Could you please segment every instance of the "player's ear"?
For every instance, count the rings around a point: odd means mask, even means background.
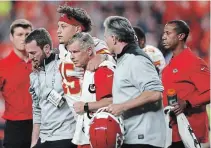
[[[113,35],[112,36],[112,37],[114,45],[118,44],[117,43],[117,37]]]
[[[51,53],[51,48],[49,44],[46,44],[43,48],[43,50],[47,57],[49,57]]]
[[[180,41],[184,40],[185,36],[185,34],[183,33],[179,34],[178,33],[178,38]]]
[[[93,53],[93,51],[92,47],[89,47],[87,50],[87,51],[90,57]]]
[[[78,33],[82,32],[82,27],[80,26],[76,26],[76,33]]]
[[[13,36],[10,32],[10,41],[13,42]]]

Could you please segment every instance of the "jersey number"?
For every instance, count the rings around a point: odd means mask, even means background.
[[[76,77],[72,76],[68,76],[67,73],[68,72],[72,72],[70,71],[74,72],[74,65],[71,63],[61,63],[60,65],[60,69],[63,79],[63,89],[65,94],[79,94],[81,90],[80,81],[80,79]]]

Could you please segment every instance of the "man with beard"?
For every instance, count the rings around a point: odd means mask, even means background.
[[[59,66],[60,62],[58,59],[58,55],[52,54],[52,41],[49,33],[45,29],[41,28],[33,31],[29,34],[25,40],[26,46],[26,50],[29,56],[33,63],[36,67],[36,71],[33,71],[30,75],[30,81],[31,85],[30,88],[30,92],[32,96],[33,102],[33,127],[32,140],[31,147],[38,148],[76,148],[76,145],[72,144],[71,140],[73,136],[75,129],[75,121],[74,116],[67,104],[63,95],[62,82],[62,78],[59,71]]]

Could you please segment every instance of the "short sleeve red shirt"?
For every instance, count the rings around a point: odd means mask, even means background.
[[[112,91],[113,77],[113,71],[106,67],[101,67],[96,70],[98,71],[96,71],[94,76],[96,89],[96,100],[98,101],[102,99],[103,97],[110,96],[112,95]]]
[[[32,119],[32,101],[30,93],[29,95],[29,91],[30,81],[29,76],[31,72],[31,63],[27,63],[19,58],[16,54],[12,51],[9,56],[4,59],[0,60],[0,89],[2,93],[2,95],[5,100],[5,111],[3,117],[4,119],[11,120],[25,120]]]
[[[164,106],[168,106],[167,93],[167,89],[176,89],[178,99],[187,100],[191,103],[193,107],[192,109],[196,109],[201,110],[197,113],[194,113],[189,116],[186,116],[196,136],[200,142],[207,142],[208,138],[208,120],[205,105],[199,105],[209,101],[210,95],[209,89],[210,91],[210,71],[204,61],[199,58],[191,52],[192,51],[188,48],[181,53],[177,56],[173,58],[170,62],[164,69],[162,73],[162,80],[164,88],[163,95],[163,100]],[[178,131],[177,125],[175,123],[172,128],[173,128],[173,142],[181,141]],[[205,97],[201,97],[202,93]]]

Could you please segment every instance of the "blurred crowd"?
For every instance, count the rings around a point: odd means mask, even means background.
[[[156,2],[139,1],[72,1],[64,2],[60,1],[56,1],[52,2],[48,1],[8,1],[6,2],[0,2],[0,49],[0,59],[7,55],[11,47],[9,40],[9,27],[12,21],[18,18],[24,18],[29,20],[34,24],[34,28],[43,27],[47,29],[50,33],[53,39],[54,47],[58,47],[58,41],[56,32],[57,30],[58,13],[56,13],[56,10],[59,5],[66,3],[73,6],[78,7],[84,8],[90,15],[93,21],[93,29],[91,33],[93,36],[97,36],[98,38],[103,39],[103,24],[104,19],[108,16],[115,15],[119,15],[124,16],[129,19],[134,26],[140,26],[146,32],[147,44],[153,45],[157,47],[162,51],[165,56],[166,52],[162,50],[162,48],[159,43],[161,38],[162,30],[166,22],[175,19],[181,19],[187,21],[191,29],[190,35],[188,39],[188,44],[194,52],[195,52],[207,62],[209,63],[210,39],[210,1],[154,1]]]
[[[210,1],[154,1],[156,2],[148,1],[150,2],[144,1],[67,1],[69,2],[57,1],[52,2],[50,1],[1,1],[0,4],[0,59],[8,55],[11,50],[12,46],[9,39],[9,26],[15,19],[24,18],[32,22],[34,28],[43,27],[47,29],[51,35],[52,39],[53,39],[54,47],[58,47],[57,30],[58,14],[56,11],[59,5],[65,3],[72,6],[83,8],[86,10],[91,17],[93,21],[93,29],[91,33],[92,35],[97,37],[103,40],[103,30],[104,32],[103,23],[105,18],[112,15],[118,15],[123,16],[129,19],[133,26],[139,26],[145,31],[146,35],[146,43],[157,47],[163,52],[164,56],[168,54],[163,49],[160,43],[163,28],[166,23],[171,20],[177,19],[181,19],[185,21],[189,24],[191,31],[187,41],[188,46],[197,54],[202,58],[208,63],[210,63]],[[3,110],[2,98],[0,104],[0,116]],[[0,139],[3,134],[0,130]]]
[[[47,29],[50,33],[54,43],[54,47],[58,47],[57,31],[58,13],[56,13],[58,6],[65,3],[72,6],[77,7],[84,8],[88,13],[91,17],[93,21],[93,29],[91,33],[92,35],[97,37],[103,40],[103,23],[105,18],[112,15],[117,15],[124,16],[129,19],[133,26],[139,26],[145,31],[146,35],[146,40],[147,44],[153,45],[159,48],[165,56],[167,54],[159,43],[161,38],[162,33],[162,29],[168,20],[180,19],[184,20],[189,24],[191,31],[187,42],[191,49],[195,52],[209,64],[210,46],[210,2],[208,1],[136,1],[69,1],[67,2],[61,1],[1,1],[0,3],[0,59],[8,55],[12,47],[9,38],[9,27],[12,21],[16,19],[23,18],[30,20],[34,26],[34,28],[43,27]],[[2,111],[2,104],[1,106],[0,105]]]

